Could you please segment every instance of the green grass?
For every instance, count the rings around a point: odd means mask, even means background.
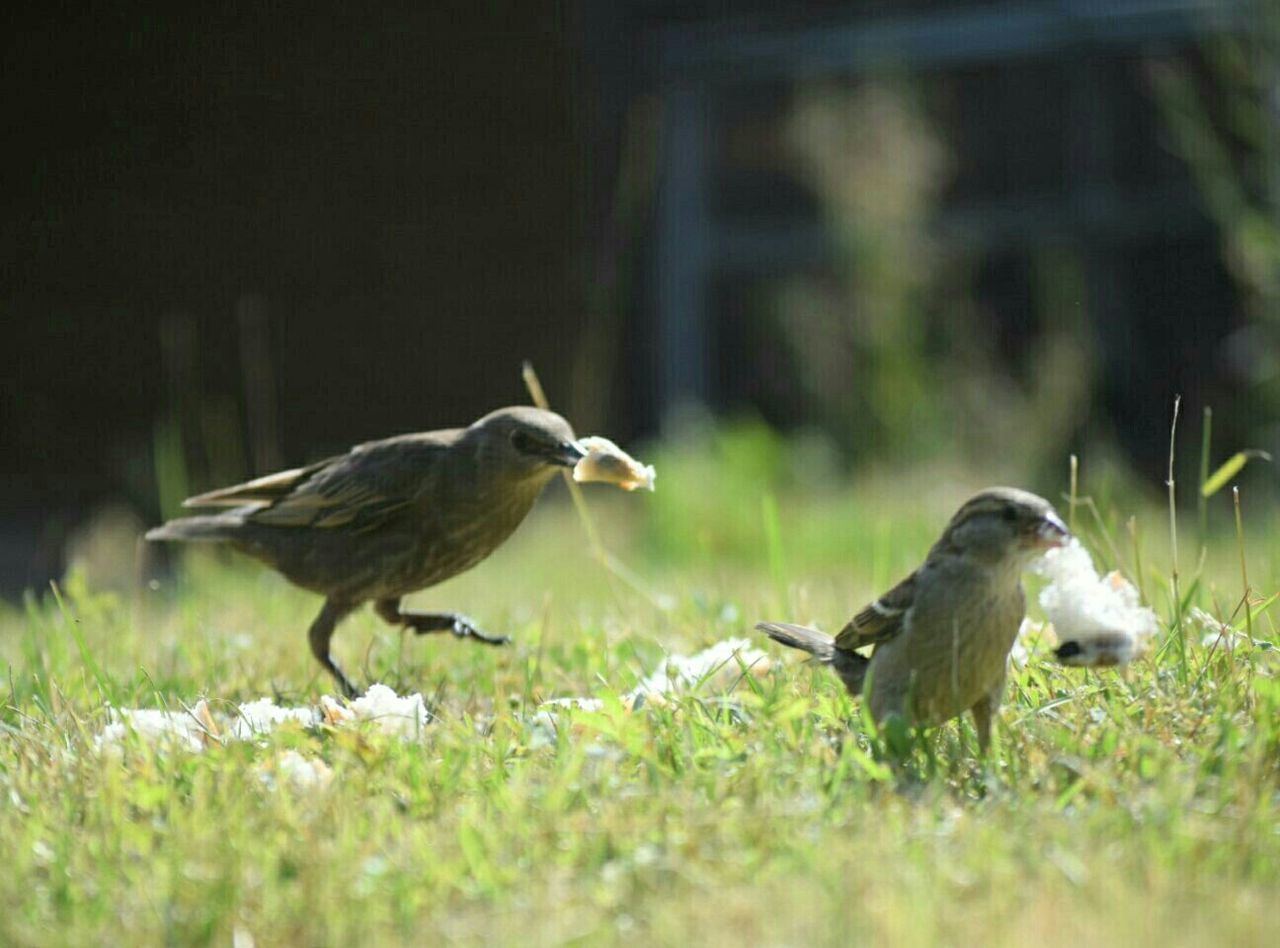
[[[407,638],[363,611],[340,628],[335,649],[358,677],[425,694],[439,717],[413,742],[350,730],[286,730],[190,755],[132,742],[122,757],[96,753],[92,739],[107,720],[106,706],[179,707],[205,695],[215,707],[277,694],[283,702],[313,702],[329,687],[307,652],[304,631],[319,603],[258,568],[213,557],[192,558],[180,574],[138,594],[95,591],[82,581],[0,616],[0,661],[9,663],[0,748],[0,832],[7,864],[0,876],[0,944],[248,944],[582,943],[725,944],[763,943],[1056,944],[1274,943],[1280,924],[1280,653],[1259,648],[1205,649],[1194,632],[1125,670],[1093,673],[1063,669],[1038,657],[1013,674],[990,763],[976,761],[970,725],[940,727],[892,762],[835,679],[781,654],[768,674],[630,713],[613,699],[653,668],[664,647],[687,652],[748,631],[758,617],[789,617],[832,626],[919,560],[963,488],[923,493],[909,484],[820,495],[777,487],[720,491],[698,519],[670,464],[651,498],[590,494],[609,542],[650,587],[637,594],[593,563],[563,496],[544,503],[510,545],[465,577],[414,598],[416,604],[460,609],[517,640],[503,651],[441,637]],[[1228,528],[1200,564],[1191,529],[1183,539],[1181,588],[1188,602],[1228,616],[1241,598],[1237,545]],[[1145,590],[1165,623],[1174,617],[1161,509],[1138,510]],[[326,761],[335,774],[329,787],[307,791],[264,782],[261,769],[287,747]],[[1103,564],[1135,568],[1123,509],[1076,515]],[[1259,599],[1280,587],[1271,520],[1246,520],[1249,574]],[[533,726],[529,713],[541,699],[568,694],[606,697],[605,712],[564,714],[555,733]],[[1269,610],[1252,617],[1256,639],[1278,641]]]

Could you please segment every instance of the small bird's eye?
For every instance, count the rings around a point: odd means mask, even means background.
[[[1016,508],[1012,507],[1007,507],[1002,510],[1001,516],[1005,521],[1010,523],[1015,522],[1018,518],[1018,512]]]

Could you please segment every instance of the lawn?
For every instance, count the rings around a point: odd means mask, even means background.
[[[1165,626],[1157,651],[1121,670],[1062,669],[1041,649],[1013,671],[991,758],[980,762],[968,722],[925,733],[893,756],[835,680],[749,631],[756,618],[790,618],[831,627],[918,562],[965,488],[876,483],[832,491],[753,489],[751,465],[739,458],[732,476],[673,458],[650,495],[590,494],[603,537],[636,578],[625,581],[595,561],[559,485],[507,547],[466,576],[413,598],[413,604],[462,610],[516,642],[498,650],[442,636],[404,636],[363,610],[340,628],[334,649],[358,679],[422,694],[434,717],[407,739],[368,725],[285,726],[251,740],[209,739],[201,751],[135,736],[98,748],[113,707],[183,709],[203,697],[219,716],[257,698],[313,707],[330,687],[306,649],[305,630],[319,602],[249,563],[200,554],[141,591],[108,592],[83,576],[0,616],[0,659],[10,670],[0,723],[0,833],[8,866],[0,878],[0,944],[591,944],[627,941],[656,944],[1275,944],[1280,926],[1280,660],[1267,597],[1280,586],[1280,548],[1269,516],[1244,518],[1253,635],[1217,641],[1191,605],[1245,628],[1239,550],[1225,493],[1216,498],[1210,540],[1201,559],[1193,504],[1181,527],[1180,609],[1174,605],[1167,513],[1152,502],[1076,507],[1074,520],[1102,566],[1123,566],[1140,584]],[[771,659],[767,666],[727,668],[677,695],[633,704],[623,697],[670,652],[688,654],[732,637],[748,637]],[[538,709],[547,698],[600,698],[599,710]],[[292,779],[286,759],[322,762],[323,780]],[[702,499],[682,483],[705,485],[713,475],[731,482]]]

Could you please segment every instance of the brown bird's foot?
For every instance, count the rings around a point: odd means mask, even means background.
[[[447,631],[460,638],[472,638],[482,643],[499,646],[508,644],[512,641],[508,636],[492,635],[483,631],[465,616],[449,613],[434,614],[426,613],[409,613],[401,612],[403,622],[418,634],[427,634],[436,632]]]
[[[338,689],[348,700],[352,700],[360,696],[362,692],[345,674],[337,664],[331,661],[327,666],[337,685]]]
[[[497,636],[486,633],[465,616],[453,613],[428,613],[414,612],[401,609],[397,600],[380,600],[375,605],[377,612],[383,619],[392,624],[407,626],[419,635],[441,632],[449,632],[460,638],[471,638],[483,643],[493,645],[507,645],[512,640],[506,636]]]
[[[407,625],[421,636],[429,632],[451,632],[459,638],[472,638],[487,645],[511,645],[511,636],[494,636],[478,626],[464,615],[453,613],[426,614],[412,613]],[[441,623],[435,627],[435,622]]]

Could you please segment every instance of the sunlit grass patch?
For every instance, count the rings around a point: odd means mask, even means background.
[[[1069,669],[1052,662],[1048,641],[1013,668],[990,759],[979,760],[967,721],[912,736],[895,757],[832,675],[750,638],[770,659],[766,671],[726,661],[659,700],[633,700],[657,671],[679,677],[667,655],[690,656],[749,633],[753,621],[779,610],[830,629],[919,560],[948,510],[870,490],[806,497],[776,478],[754,490],[726,474],[742,523],[669,562],[663,550],[686,533],[664,537],[630,506],[593,502],[609,545],[651,585],[652,599],[613,583],[586,550],[571,509],[547,503],[510,545],[469,574],[414,599],[466,612],[516,641],[501,651],[441,637],[407,636],[362,612],[340,630],[334,646],[363,680],[420,696],[428,716],[409,737],[314,716],[232,736],[242,705],[319,709],[330,685],[306,650],[305,629],[319,603],[264,571],[217,557],[196,557],[154,589],[106,593],[81,578],[0,617],[0,652],[10,665],[0,722],[0,832],[9,865],[0,878],[0,941],[17,944],[133,941],[229,944],[489,942],[820,943],[1144,943],[1272,940],[1280,885],[1280,660],[1268,597],[1277,576],[1268,520],[1246,524],[1253,632],[1245,631],[1235,537],[1213,538],[1203,564],[1185,563],[1177,641],[1166,552],[1157,539],[1164,511],[1138,507],[1142,556],[1124,543],[1127,512],[1104,507],[1079,529],[1101,568],[1119,567],[1144,592],[1161,625],[1154,649],[1122,669]],[[203,700],[218,739],[166,747],[129,732],[109,754],[97,745],[119,708],[186,714]],[[775,497],[778,529],[771,536],[766,493]],[[658,458],[663,490],[679,491]],[[583,708],[546,702],[580,697]]]

